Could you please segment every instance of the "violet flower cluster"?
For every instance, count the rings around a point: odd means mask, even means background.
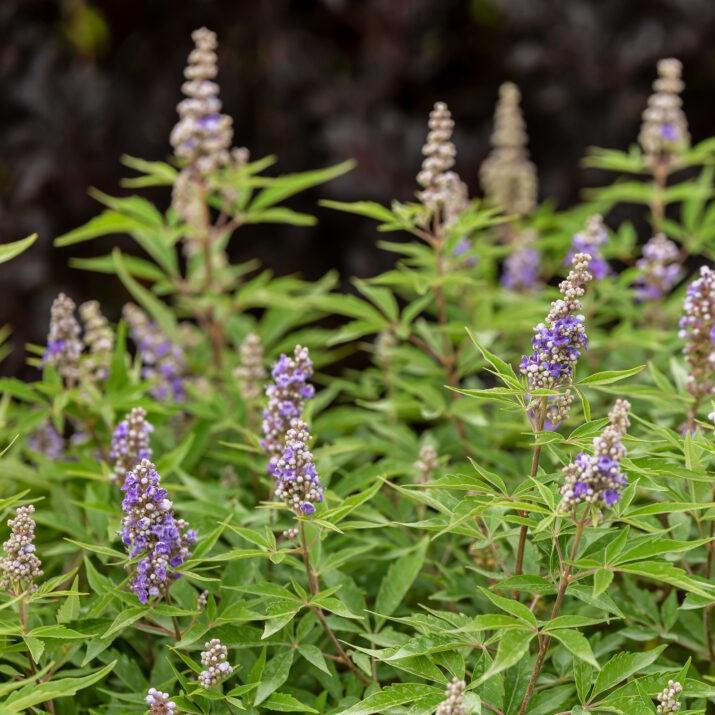
[[[569,510],[581,503],[588,503],[611,508],[620,498],[622,490],[627,486],[627,478],[621,471],[620,462],[626,453],[622,440],[626,433],[629,425],[630,404],[626,400],[618,399],[609,414],[609,424],[593,442],[593,454],[579,453],[574,461],[563,469],[565,479],[561,491],[563,508]]]
[[[680,710],[681,706],[679,698],[683,690],[682,686],[678,681],[669,680],[667,686],[658,694],[657,699],[658,704],[656,708],[657,715],[672,715]]]
[[[148,316],[145,312],[135,305],[130,303],[124,306],[123,317],[129,328],[131,336],[137,347],[142,365],[142,376],[152,384],[151,394],[158,400],[166,400],[173,399],[176,403],[185,400],[185,379],[187,371],[184,353],[181,347],[173,343]]]
[[[314,396],[314,388],[308,381],[313,373],[313,365],[307,348],[296,345],[292,359],[283,353],[273,366],[271,374],[274,381],[266,387],[267,405],[264,410],[262,426],[263,438],[260,444],[269,457],[268,472],[272,474],[276,463],[283,453],[286,434],[293,419],[301,416],[305,402]]]
[[[307,425],[301,420],[297,418],[292,420],[285,437],[283,452],[274,464],[271,473],[275,480],[275,497],[283,500],[297,515],[310,516],[314,514],[316,509],[315,505],[323,501],[323,489],[313,461],[313,456],[308,446],[310,435]]]
[[[152,687],[148,691],[145,701],[149,708],[150,715],[178,715],[176,703],[170,700],[169,694],[159,691]]]
[[[522,357],[519,370],[526,376],[529,390],[567,388],[564,394],[548,400],[547,419],[555,426],[565,418],[573,397],[569,387],[572,382],[575,365],[581,353],[588,345],[580,298],[584,295],[586,286],[593,277],[588,269],[591,257],[587,254],[575,254],[573,261],[573,266],[567,277],[559,286],[562,297],[551,304],[551,308],[544,322],[535,327],[531,355]]]
[[[537,290],[541,287],[540,272],[540,253],[535,246],[536,236],[534,232],[528,231],[521,234],[515,243],[511,252],[504,262],[504,270],[500,280],[503,287],[510,291],[523,293]]]
[[[125,493],[122,505],[125,514],[120,533],[130,558],[143,557],[136,565],[131,584],[132,589],[143,605],[151,598],[159,599],[165,596],[174,580],[181,576],[175,571],[190,555],[190,547],[195,543],[197,536],[184,520],[175,518],[167,492],[160,485],[160,477],[152,463],[145,459],[131,471],[127,473],[122,489]]]
[[[61,292],[55,299],[51,307],[51,317],[46,349],[43,360],[45,364],[53,365],[69,385],[73,386],[79,378],[80,366],[80,358],[84,347],[80,337],[81,329],[75,315],[76,306],[73,300]]]
[[[127,472],[132,470],[144,459],[150,460],[152,456],[152,451],[149,444],[149,438],[154,428],[152,424],[146,420],[146,412],[143,408],[137,407],[131,410],[115,429],[112,438],[111,448],[109,457],[113,465],[112,481],[118,482],[123,480]]]
[[[637,301],[642,302],[658,300],[669,294],[672,289],[682,276],[682,271],[680,251],[675,243],[667,238],[664,234],[659,233],[654,236],[643,246],[642,257],[638,259],[636,265],[641,273],[634,286]]]
[[[50,420],[45,420],[27,437],[27,446],[31,449],[43,455],[49,459],[54,460],[62,459],[65,455],[65,444],[63,439]]]
[[[41,561],[37,556],[34,542],[35,536],[35,522],[32,517],[35,510],[33,505],[18,507],[15,512],[15,517],[6,522],[11,530],[9,538],[2,546],[5,556],[0,559],[0,589],[15,595],[27,591],[34,592],[37,588],[33,581],[43,574]]]
[[[679,337],[685,341],[683,351],[688,367],[687,389],[695,399],[699,400],[714,393],[713,374],[715,367],[715,271],[704,265],[700,270],[699,277],[689,285],[684,303],[684,309],[679,325]]]
[[[228,650],[219,639],[214,638],[204,644],[205,650],[201,652],[201,663],[205,669],[198,674],[198,681],[201,686],[207,689],[230,677],[233,671],[233,668],[228,661]]]
[[[466,682],[455,677],[447,686],[445,693],[445,699],[437,708],[435,715],[467,715],[467,710],[464,701],[464,693],[466,689]]]
[[[602,255],[601,249],[608,239],[607,229],[601,215],[595,214],[588,219],[584,230],[575,234],[572,239],[571,249],[564,263],[569,266],[577,253],[585,253],[590,255],[591,259],[588,269],[595,280],[600,280],[608,276],[611,272],[611,268]]]

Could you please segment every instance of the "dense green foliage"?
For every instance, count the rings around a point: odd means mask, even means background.
[[[704,712],[715,703],[712,555],[715,514],[711,401],[691,394],[678,329],[686,285],[715,249],[712,139],[683,152],[666,182],[653,178],[641,152],[593,151],[590,164],[633,177],[600,188],[568,212],[545,205],[517,219],[478,199],[465,204],[452,222],[441,221],[424,203],[323,203],[377,222],[382,247],[397,256],[392,271],[353,282],[354,292],[339,293],[335,274],[314,283],[226,260],[226,247],[248,223],[288,222],[309,227],[314,220],[283,205],[293,194],[349,171],[350,165],[277,178],[264,175],[272,160],[235,163],[210,173],[201,186],[198,219],[192,223],[170,207],[164,213],[139,195],[96,196],[107,207],[95,220],[56,240],[60,246],[125,233],[139,244],[140,257],[112,249],[103,258],[75,260],[75,268],[115,275],[160,333],[185,354],[182,400],[159,398],[123,319],[116,326],[107,375],[97,378],[93,355],[84,353],[73,377],[41,357],[45,347],[28,346],[37,381],[0,380],[0,512],[3,524],[20,504],[35,505],[37,549],[45,573],[34,580],[38,590],[12,589],[0,600],[0,712],[142,713],[150,686],[169,693],[181,713],[265,712],[430,714],[437,708],[451,679],[466,680],[465,712],[543,715],[558,713],[656,713],[655,697],[673,680],[683,684],[682,713]],[[533,414],[564,389],[531,391],[518,366],[564,275],[572,237],[594,213],[606,215],[619,203],[640,204],[644,216],[682,247],[687,270],[671,294],[647,303],[634,300],[639,245],[646,241],[629,222],[614,228],[602,253],[614,270],[588,287],[583,302],[589,346],[576,367],[570,416],[555,430]],[[123,493],[113,479],[112,434],[135,406],[147,411],[153,460],[178,514],[199,534],[167,596],[140,603],[130,586],[138,558],[129,559],[120,539]],[[299,344],[311,349],[316,396],[305,404],[316,467],[326,495],[313,516],[297,515],[276,499],[260,442],[265,376],[256,395],[247,386],[239,348],[251,332],[261,338],[265,368]],[[632,403],[621,468],[629,483],[613,507],[584,504],[566,510],[561,500],[562,472],[602,431],[618,396]],[[504,233],[537,230],[544,286],[526,294],[501,287],[498,273],[511,248]],[[199,653],[213,637],[227,646],[233,674],[210,690],[198,685]],[[180,175],[172,164],[125,159],[137,174],[128,187],[172,186]],[[2,246],[0,262],[29,247]],[[52,452],[40,441],[48,433],[57,436]],[[469,261],[454,248],[467,237]],[[201,250],[181,251],[198,240]]]

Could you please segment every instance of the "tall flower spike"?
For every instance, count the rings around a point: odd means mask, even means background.
[[[231,117],[221,113],[221,102],[219,98],[219,85],[214,81],[218,73],[216,49],[218,44],[215,33],[203,27],[191,33],[195,46],[189,55],[184,74],[186,80],[182,86],[182,91],[185,97],[177,107],[180,119],[172,131],[170,140],[177,156],[192,170],[203,176],[228,163],[230,158],[229,149],[233,136]]]
[[[150,715],[178,715],[177,704],[170,700],[169,694],[159,691],[154,688],[149,688],[145,701],[149,707]]]
[[[437,708],[435,715],[467,715],[467,710],[464,703],[464,694],[466,687],[466,682],[455,677],[447,686],[445,693],[445,699]]]
[[[46,349],[43,362],[55,366],[60,375],[71,385],[77,382],[79,376],[80,358],[83,347],[80,337],[81,330],[78,322],[75,317],[75,302],[63,293],[60,293],[53,302],[51,309],[51,317]]]
[[[242,396],[248,401],[254,401],[260,396],[262,388],[261,382],[266,378],[266,371],[264,367],[264,350],[260,337],[254,333],[249,333],[243,340],[239,348],[240,364],[234,371],[234,376],[239,382]]]
[[[609,507],[613,506],[620,498],[622,490],[627,486],[627,479],[620,469],[620,462],[626,453],[622,440],[629,426],[630,405],[626,400],[618,399],[609,414],[609,424],[593,442],[593,455],[589,456],[585,453],[579,453],[574,461],[563,469],[565,480],[561,491],[563,508],[568,510],[583,502]]]
[[[457,173],[451,170],[455,163],[456,147],[451,140],[454,124],[451,114],[445,102],[436,102],[430,114],[428,123],[429,131],[426,142],[422,149],[424,159],[416,181],[422,188],[417,194],[418,199],[433,214],[441,210],[443,214],[442,219],[444,226],[452,223],[468,203],[468,193],[466,185],[462,182]]]
[[[103,314],[97,301],[88,301],[80,305],[79,311],[84,327],[84,342],[90,354],[85,358],[84,366],[91,379],[102,382],[108,378],[114,345],[114,334],[108,322]]]
[[[664,234],[658,233],[643,246],[641,258],[637,261],[636,265],[641,274],[634,285],[637,301],[641,302],[658,300],[669,294],[672,289],[682,276],[682,270],[680,252],[676,244],[668,239]]]
[[[142,376],[152,384],[151,394],[158,400],[173,400],[179,402],[185,398],[184,380],[187,371],[183,349],[171,341],[147,315],[144,311],[130,303],[124,306],[123,317],[129,328],[130,334],[138,349],[142,364]]]
[[[529,214],[535,208],[537,195],[537,178],[535,165],[528,158],[526,125],[520,107],[520,92],[515,84],[508,82],[501,85],[494,116],[494,129],[491,139],[492,151],[480,168],[480,180],[486,196],[504,212],[509,214],[524,215]]]
[[[438,460],[438,455],[434,446],[428,443],[423,445],[420,449],[418,459],[414,462],[413,467],[417,473],[417,482],[423,484],[428,483],[432,478],[435,471],[439,465]]]
[[[323,489],[313,461],[313,456],[308,446],[310,435],[307,425],[301,419],[293,419],[286,434],[283,452],[276,461],[271,473],[276,481],[275,497],[283,500],[297,515],[310,516],[315,513],[315,505],[323,501]]]
[[[685,87],[681,79],[682,65],[678,59],[670,58],[660,60],[657,65],[658,77],[653,84],[653,94],[649,97],[647,106],[643,113],[639,140],[647,161],[652,166],[658,164],[667,165],[674,161],[680,153],[687,149],[690,141],[687,122],[682,106],[680,95]]]
[[[566,417],[573,395],[569,387],[572,382],[574,369],[581,352],[588,346],[580,298],[585,294],[585,287],[593,277],[587,268],[592,258],[587,254],[575,254],[572,267],[567,277],[559,286],[562,297],[551,304],[551,308],[544,322],[535,327],[531,355],[522,357],[519,370],[526,376],[529,390],[567,388],[564,394],[548,401],[547,421],[556,426]]]
[[[523,231],[516,244],[504,263],[504,271],[501,278],[501,284],[508,290],[523,293],[538,290],[542,284],[540,278],[540,251],[535,247],[536,235],[534,231]]]
[[[611,273],[610,266],[601,254],[601,249],[608,239],[607,229],[600,214],[595,214],[588,219],[584,230],[575,234],[572,239],[571,249],[565,261],[565,265],[570,265],[576,253],[588,253],[591,257],[591,261],[588,267],[595,280],[601,280]]]
[[[196,540],[196,532],[188,528],[187,522],[175,518],[167,492],[160,485],[160,477],[152,463],[145,458],[136,468],[127,473],[122,489],[125,493],[122,506],[125,515],[122,522],[121,536],[130,558],[143,557],[136,565],[131,582],[132,589],[142,604],[153,598],[162,599],[168,592],[171,585],[180,575],[175,571],[191,554],[190,547]]]
[[[669,680],[667,686],[658,694],[657,698],[658,704],[656,708],[657,715],[671,715],[678,712],[682,706],[679,702],[679,697],[683,690],[682,686],[678,681]]]
[[[112,481],[121,482],[124,478],[127,472],[133,470],[143,459],[152,459],[152,451],[149,444],[149,438],[154,429],[153,425],[146,420],[146,412],[143,408],[137,407],[131,410],[115,429],[112,438],[110,458],[113,464],[113,470]]]
[[[201,654],[201,663],[205,669],[198,676],[198,681],[201,686],[207,689],[215,685],[229,677],[233,673],[233,668],[228,661],[228,650],[219,639],[214,638],[203,645],[205,649]]]
[[[10,537],[3,545],[4,556],[0,561],[0,589],[16,595],[25,591],[34,592],[37,588],[33,581],[43,574],[40,559],[36,556],[34,541],[36,524],[32,517],[35,510],[33,505],[18,507],[15,512],[15,517],[7,522],[11,530]]]
[[[314,388],[308,381],[313,373],[313,364],[310,358],[308,348],[296,345],[292,359],[282,354],[273,366],[271,374],[274,381],[266,387],[267,404],[263,414],[261,446],[269,457],[268,472],[272,474],[274,466],[283,452],[286,434],[293,419],[301,416],[305,401],[312,398],[314,394]]]
[[[700,270],[700,276],[689,285],[684,303],[684,310],[679,324],[680,328],[679,335],[685,342],[683,350],[688,367],[687,389],[697,401],[714,393],[713,376],[715,369],[715,271],[703,265]]]

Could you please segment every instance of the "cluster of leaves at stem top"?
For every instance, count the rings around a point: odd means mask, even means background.
[[[479,172],[483,193],[461,180],[451,110],[439,101],[429,115],[422,161],[415,155],[415,195],[390,204],[323,202],[326,207],[376,221],[382,247],[396,257],[392,268],[339,292],[336,274],[309,283],[296,276],[277,277],[254,261],[232,265],[228,249],[245,224],[285,222],[308,228],[316,219],[289,208],[292,195],[341,175],[352,163],[282,177],[233,141],[234,121],[221,111],[217,35],[203,27],[193,34],[169,163],[124,157],[133,174],[120,198],[92,192],[105,209],[88,223],[56,239],[58,247],[99,239],[106,255],[70,261],[74,268],[117,278],[127,299],[120,316],[106,316],[101,305],[60,294],[48,309],[48,342],[26,348],[36,380],[0,379],[0,512],[4,541],[0,562],[0,713],[265,713],[500,715],[707,713],[715,708],[715,496],[713,411],[715,315],[714,139],[691,140],[680,96],[684,85],[678,60],[661,60],[638,140],[628,151],[593,149],[585,161],[616,176],[568,211],[538,201],[537,168],[531,160],[518,87],[504,84],[497,99],[492,151]],[[638,204],[650,230],[612,222],[621,203]],[[0,246],[2,263],[32,247],[33,237]],[[161,209],[132,191],[165,186]],[[112,246],[119,235],[134,238],[136,252]]]

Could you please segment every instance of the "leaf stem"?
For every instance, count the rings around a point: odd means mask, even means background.
[[[311,605],[310,608],[315,614],[323,629],[336,650],[340,661],[345,665],[360,679],[363,684],[367,686],[371,685],[373,681],[366,676],[352,661],[344,650],[326,619],[325,614],[319,606]],[[304,522],[300,520],[299,525],[299,531],[302,547],[303,559],[310,590],[312,596],[317,595],[320,590],[318,577],[312,567],[310,559],[308,544],[305,531]]]
[[[528,526],[524,524],[520,528],[519,539],[516,555],[515,569],[514,573],[517,577],[523,573],[523,563],[526,540],[528,532]],[[539,401],[536,424],[534,426],[534,433],[535,435],[542,431],[546,420],[547,399],[542,397]],[[534,447],[531,464],[530,475],[532,479],[537,476],[542,448],[542,445],[537,443]],[[527,517],[526,512],[521,512],[522,517]]]
[[[563,566],[557,593],[557,597],[550,616],[550,620],[555,619],[560,613],[567,588],[571,580],[571,570],[576,557],[589,513],[588,508],[576,527],[576,531],[570,554],[569,561]],[[518,715],[524,715],[532,698],[536,684],[545,660],[551,638],[547,635],[539,635],[539,648],[537,656],[520,710]]]

